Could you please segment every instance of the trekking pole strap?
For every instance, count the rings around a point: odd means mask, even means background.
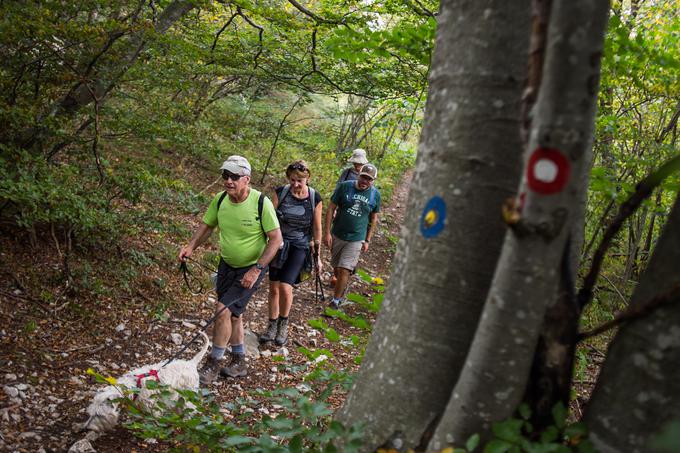
[[[203,286],[199,280],[189,270],[185,261],[180,263],[180,269],[183,275],[183,278],[188,289],[193,295],[197,295],[202,294],[203,290]],[[190,282],[190,279],[196,281],[198,284],[198,289],[196,290],[193,288]]]

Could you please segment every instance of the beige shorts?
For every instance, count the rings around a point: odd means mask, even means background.
[[[344,268],[350,270],[354,270],[357,266],[362,246],[362,241],[345,241],[334,236],[333,237],[331,255],[331,266],[334,268]]]

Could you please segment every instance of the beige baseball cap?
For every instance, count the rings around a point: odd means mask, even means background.
[[[246,176],[251,176],[251,167],[247,159],[241,156],[236,155],[228,156],[228,159],[224,161],[220,169],[225,170],[237,175]]]

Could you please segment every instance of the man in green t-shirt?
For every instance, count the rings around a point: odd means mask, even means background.
[[[218,270],[216,287],[218,298],[216,313],[220,313],[215,324],[211,354],[199,372],[201,385],[209,385],[219,373],[224,376],[239,377],[248,375],[245,360],[244,337],[242,315],[250,298],[266,274],[268,265],[282,244],[282,237],[276,213],[270,200],[249,187],[251,168],[247,160],[240,156],[230,156],[221,167],[225,190],[214,197],[203,218],[203,223],[194,234],[189,244],[182,248],[179,253],[180,262],[190,257],[195,249],[209,237],[215,227],[219,227],[220,262]],[[225,353],[228,342],[231,346],[231,359],[228,365],[220,369],[219,362]],[[222,309],[221,304],[229,308],[230,316]],[[263,199],[260,219],[259,206],[261,195]]]
[[[377,177],[377,168],[371,164],[365,164],[360,170],[358,179],[339,183],[332,194],[325,220],[324,240],[326,245],[331,251],[331,264],[337,277],[334,289],[334,296],[330,304],[331,308],[338,309],[351,273],[356,267],[361,252],[366,252],[377,225],[381,199],[379,190],[372,185]]]

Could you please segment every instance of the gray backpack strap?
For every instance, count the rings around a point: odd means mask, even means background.
[[[309,194],[309,198],[312,210],[312,215],[314,216],[315,209],[316,203],[315,205],[315,200],[316,194],[314,189],[310,187],[308,187]]]
[[[282,202],[288,194],[290,190],[290,184],[286,184],[283,188],[278,202],[279,208]]]

